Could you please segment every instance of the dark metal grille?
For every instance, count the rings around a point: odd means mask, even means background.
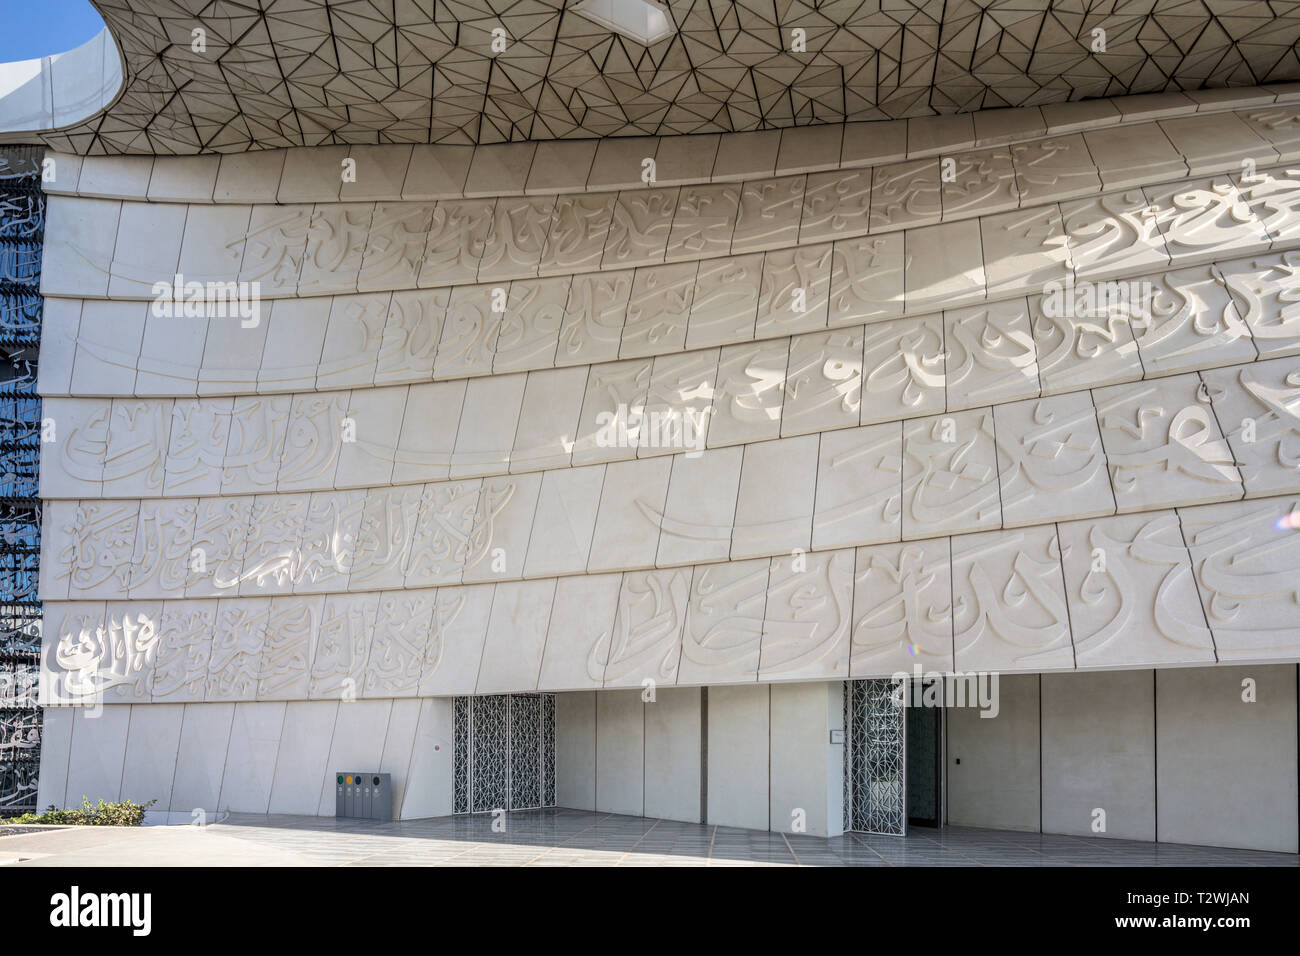
[[[469,811],[469,798],[470,706],[468,697],[456,697],[454,702],[455,739],[454,760],[454,813],[465,813]]]
[[[900,835],[906,833],[905,754],[905,708],[893,679],[849,680],[845,686],[845,724],[847,735],[845,770],[845,829]]]
[[[42,718],[36,705],[41,631],[41,607],[37,594],[41,517],[38,483],[42,420],[40,400],[35,389],[41,326],[40,270],[46,200],[40,186],[42,154],[37,148],[0,148],[0,816],[36,809]]]
[[[523,809],[555,805],[554,695],[520,694],[455,698],[455,760],[454,813]]]
[[[505,694],[473,698],[471,702],[472,714],[471,787],[473,812],[485,812],[500,808],[509,808],[510,780],[509,746],[510,742],[509,700]]]
[[[534,695],[515,695],[510,698],[510,809],[541,807],[544,788],[542,780],[541,707],[540,698]]]
[[[555,696],[551,694],[542,695],[542,727],[541,732],[542,754],[542,770],[544,785],[542,806],[553,807],[556,803],[555,772]]]

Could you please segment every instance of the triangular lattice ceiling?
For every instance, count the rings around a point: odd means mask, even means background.
[[[1200,0],[747,0],[667,0],[679,33],[645,49],[566,9],[566,0],[94,0],[127,58],[127,89],[105,115],[45,138],[51,147],[85,153],[189,153],[337,143],[487,143],[529,139],[734,131],[963,111],[1141,92],[1266,83],[1300,78],[1300,3],[1203,4]],[[492,29],[502,27],[511,39],[506,51],[492,54]],[[790,52],[792,29],[806,30],[807,53]],[[1090,51],[1095,27],[1107,30],[1106,53]],[[191,30],[206,30],[207,52],[191,51]]]

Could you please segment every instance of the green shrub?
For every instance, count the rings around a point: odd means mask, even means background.
[[[142,824],[145,812],[156,803],[156,799],[142,804],[131,801],[107,802],[101,799],[93,806],[88,797],[83,796],[81,807],[73,809],[59,809],[52,805],[43,813],[27,813],[10,819],[0,819],[0,824],[34,824],[84,826],[138,826]]]
[[[40,822],[40,815],[33,812],[27,812],[16,817],[6,818],[0,818],[0,825],[27,824],[34,824]]]

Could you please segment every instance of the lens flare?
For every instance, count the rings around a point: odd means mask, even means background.
[[[1275,526],[1277,530],[1296,530],[1300,529],[1300,511],[1293,511],[1282,516],[1276,521]]]

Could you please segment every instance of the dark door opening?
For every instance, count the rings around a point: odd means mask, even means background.
[[[925,681],[923,687],[914,689],[906,709],[906,789],[908,826],[937,828],[941,825],[942,719],[943,709],[941,705],[932,705],[928,702],[943,692],[941,687],[934,687],[935,681]]]

